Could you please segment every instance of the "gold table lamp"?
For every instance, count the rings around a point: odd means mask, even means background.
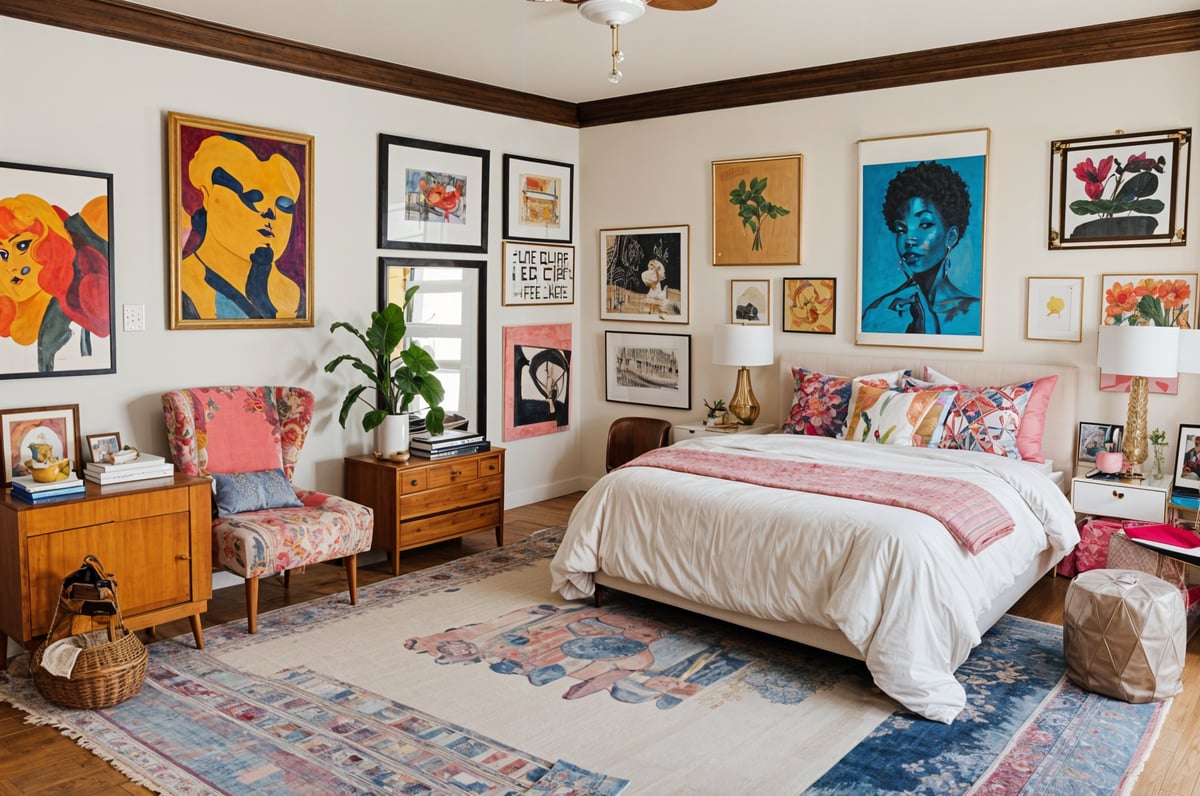
[[[1175,378],[1179,371],[1180,331],[1176,326],[1100,326],[1098,338],[1097,363],[1103,373],[1132,376],[1122,448],[1123,455],[1130,463],[1130,469],[1122,476],[1133,481],[1145,478],[1139,468],[1148,456],[1147,438],[1148,378]]]
[[[749,367],[770,365],[774,363],[774,332],[770,325],[720,324],[714,328],[713,349],[713,364],[738,367],[737,380],[734,393],[728,404],[730,412],[744,425],[752,425],[759,416],[760,408],[750,383]]]

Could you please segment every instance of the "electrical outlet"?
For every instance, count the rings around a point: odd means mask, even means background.
[[[124,331],[145,331],[145,305],[139,305],[125,304],[123,307],[123,327]]]

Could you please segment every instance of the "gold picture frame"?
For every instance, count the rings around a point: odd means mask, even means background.
[[[79,474],[83,472],[80,452],[79,404],[49,406],[0,410],[0,480],[4,486],[10,486],[15,476],[23,476],[31,474],[24,462],[33,454],[26,449],[33,442],[50,445],[50,455],[55,459],[70,458],[72,472]]]
[[[717,266],[736,265],[797,265],[801,263],[802,155],[794,154],[757,158],[712,161],[713,241],[713,264]]]

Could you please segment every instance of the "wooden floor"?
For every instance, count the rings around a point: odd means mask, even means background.
[[[0,796],[11,794],[144,794],[150,792],[134,784],[104,762],[53,729],[25,724],[22,713],[0,702]],[[1133,793],[1200,796],[1200,634],[1189,644],[1184,692],[1174,699],[1166,724]],[[289,594],[285,594],[278,582],[264,583],[260,591],[260,612],[344,590],[344,570],[339,566],[321,564],[293,577]],[[543,527],[565,523],[582,492],[506,511],[506,541],[516,541]],[[488,532],[402,554],[402,572],[410,572],[493,547],[495,534]],[[1061,623],[1063,602],[1068,580],[1046,576],[1011,610],[1014,614],[1052,623]],[[244,618],[243,589],[239,586],[217,590],[202,623],[207,626]],[[365,585],[391,577],[389,567],[382,561],[359,569],[360,584]],[[160,639],[190,632],[186,620],[158,627]]]

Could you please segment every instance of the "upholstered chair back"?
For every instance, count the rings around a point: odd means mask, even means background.
[[[192,475],[251,472],[281,468],[290,481],[312,421],[315,398],[310,391],[296,387],[246,386],[213,386],[172,391],[162,394],[162,404],[172,457],[179,471]]]

